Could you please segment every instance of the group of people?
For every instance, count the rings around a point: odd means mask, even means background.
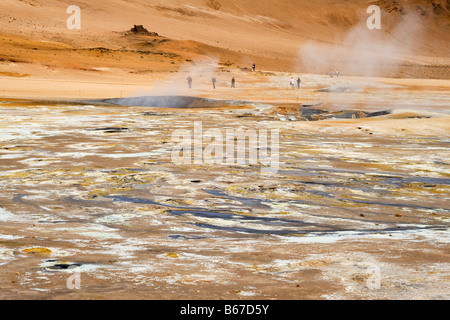
[[[193,88],[192,87],[192,82],[193,80],[191,76],[188,76],[187,79],[189,89]],[[216,83],[217,81],[215,77],[212,77],[211,82],[212,80],[213,89],[216,89]],[[231,82],[231,88],[235,88],[235,85],[236,81],[234,77],[232,77]]]
[[[191,76],[188,76],[187,79],[189,89],[193,88],[192,87],[192,82],[193,80]],[[215,77],[212,77],[212,81],[213,89],[216,89],[216,83],[217,81]],[[232,77],[231,82],[231,88],[235,88],[236,81],[234,77]],[[252,71],[254,71],[256,70],[256,66],[254,62],[252,66]]]
[[[335,74],[338,79],[339,76],[339,72],[337,69],[334,74],[332,70],[331,69],[329,74],[331,79],[332,78],[333,78]]]
[[[294,89],[296,84],[298,90],[301,86],[301,79],[299,76],[295,81],[294,77],[291,77],[290,82],[290,86]],[[331,70],[329,74],[332,79],[334,76],[339,77],[339,71],[337,70],[336,69],[335,73]],[[193,88],[192,87],[192,78],[193,77],[189,76],[187,78],[189,89]],[[216,89],[216,83],[217,81],[215,77],[212,77],[212,81],[213,89]],[[231,82],[231,88],[235,88],[236,81],[234,77],[232,77]],[[255,64],[254,63],[251,70],[255,71]]]
[[[297,88],[300,89],[301,81],[300,77],[296,78],[298,79],[296,80],[292,77],[291,76],[290,84],[293,89],[295,87],[295,83],[297,84]],[[192,78],[193,77],[189,76],[187,78],[189,89],[193,88],[192,87]],[[232,77],[231,82],[231,88],[235,88],[236,82],[236,81],[235,77]],[[216,83],[217,81],[215,77],[212,77],[211,82],[212,80],[213,89],[216,89]]]
[[[293,88],[295,88],[295,83],[297,83],[297,89],[300,89],[301,81],[300,77],[296,78],[298,79],[296,80],[292,77],[291,76],[290,82],[290,86]]]

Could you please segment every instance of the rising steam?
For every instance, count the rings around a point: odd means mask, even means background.
[[[135,96],[141,96],[145,95],[152,96],[167,96],[190,95],[195,95],[202,90],[207,88],[211,88],[211,80],[216,74],[219,67],[217,58],[204,58],[204,59],[193,61],[181,67],[178,72],[168,78],[156,80],[153,84],[153,89],[146,91],[141,91],[135,94]],[[193,80],[191,89],[189,89],[187,82],[187,77],[190,76]]]
[[[325,74],[332,70],[340,70],[342,74],[374,77],[390,75],[396,72],[401,64],[407,61],[408,57],[423,41],[423,27],[419,16],[409,12],[407,15],[402,16],[395,26],[388,31],[384,26],[379,30],[369,30],[366,25],[366,20],[362,19],[360,23],[351,28],[347,34],[340,41],[336,40],[336,45],[309,42],[302,46],[299,53],[301,64],[304,72],[313,73]]]

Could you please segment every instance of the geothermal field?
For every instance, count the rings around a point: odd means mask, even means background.
[[[268,1],[139,1],[75,1],[69,4],[54,0],[4,1],[0,2],[0,299],[248,300],[446,300],[450,298],[450,3],[446,1]]]

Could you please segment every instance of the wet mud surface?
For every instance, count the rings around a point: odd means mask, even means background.
[[[125,106],[48,104],[31,106],[6,100],[0,102],[0,280],[0,298],[65,299],[333,299],[448,299],[449,270],[450,163],[449,136],[396,136],[371,134],[355,121],[354,133],[308,131],[283,125],[284,120],[265,112],[267,106],[256,104],[221,110],[213,108],[200,111]],[[174,164],[170,156],[174,145],[171,136],[175,129],[193,130],[195,121],[202,121],[203,129],[280,128],[278,172],[270,174],[261,173],[261,164]],[[80,274],[81,288],[75,289],[67,287],[67,279],[76,272]],[[367,284],[374,278],[370,268],[375,266],[379,272],[380,285],[374,288]]]

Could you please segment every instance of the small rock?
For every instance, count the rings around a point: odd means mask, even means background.
[[[141,25],[134,25],[134,27],[130,29],[128,33],[131,34],[145,35],[150,36],[157,36],[159,35],[155,32],[151,32],[149,31]]]

